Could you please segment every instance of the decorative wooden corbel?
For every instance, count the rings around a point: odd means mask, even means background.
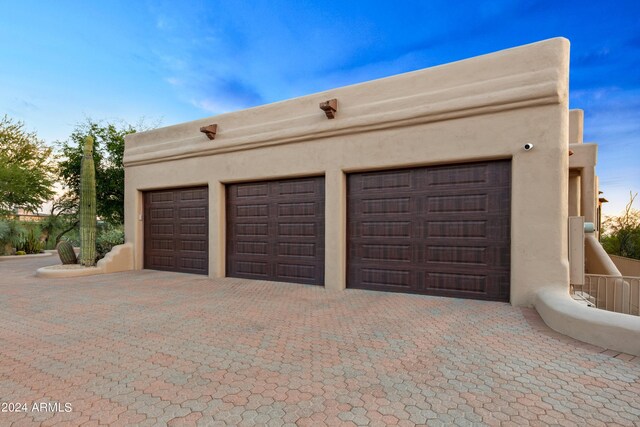
[[[324,111],[328,119],[333,119],[337,110],[337,99],[334,98],[326,101],[319,104],[320,108]]]
[[[209,139],[210,140],[214,140],[217,132],[217,129],[218,125],[216,124],[212,124],[212,125],[201,127],[200,130],[203,134],[204,132]]]

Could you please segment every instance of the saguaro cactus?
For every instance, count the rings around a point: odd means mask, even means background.
[[[96,200],[95,169],[93,157],[93,137],[87,136],[84,140],[84,151],[81,165],[80,194],[80,240],[81,246],[79,263],[84,266],[94,266],[96,263]]]

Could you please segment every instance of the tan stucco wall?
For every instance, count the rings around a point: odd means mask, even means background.
[[[568,148],[569,118],[567,95],[569,44],[564,38],[547,41],[455,63],[193,122],[128,136],[125,153],[125,239],[134,245],[136,270],[142,268],[142,190],[207,184],[209,188],[210,276],[219,277],[225,274],[224,183],[323,174],[326,178],[326,236],[325,285],[328,290],[345,289],[346,249],[346,172],[491,159],[512,159],[511,301],[514,305],[533,305],[536,290],[546,284],[568,290],[567,224],[568,204]],[[335,96],[339,101],[335,120],[328,120],[317,104]],[[217,122],[219,131],[214,141],[208,141],[198,127]],[[534,143],[534,148],[528,152],[523,149],[524,143]]]
[[[609,255],[611,259],[616,266],[619,270],[624,276],[640,277],[640,260],[619,256],[613,255]]]
[[[585,144],[583,140],[584,116],[583,110],[575,109],[569,112],[569,148],[572,153],[569,158],[570,177],[569,188],[569,212],[570,216],[584,216],[586,222],[597,223],[598,190],[598,182],[596,174],[597,152],[598,147],[597,144],[591,143]]]
[[[596,216],[596,211],[598,200],[597,178],[596,174],[597,152],[598,144],[590,143],[588,144],[582,143],[569,144],[570,149],[573,153],[569,158],[569,164],[570,170],[579,174],[580,194],[578,198],[580,205],[580,215],[585,217],[585,221],[595,223],[597,219]]]
[[[583,144],[584,115],[584,111],[579,109],[574,109],[569,111],[569,144]]]

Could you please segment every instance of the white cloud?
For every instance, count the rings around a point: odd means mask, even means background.
[[[164,79],[166,82],[173,86],[182,86],[184,83],[182,79],[175,77],[168,77]]]
[[[160,16],[158,16],[156,20],[156,28],[160,30],[165,30],[168,28],[168,24],[164,17]]]
[[[242,105],[236,105],[226,102],[226,100],[220,99],[202,98],[204,99],[192,99],[191,102],[192,105],[205,111],[209,113],[216,114],[221,114],[227,112],[239,110],[245,107]]]

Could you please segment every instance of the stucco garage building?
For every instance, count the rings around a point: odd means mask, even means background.
[[[540,285],[568,286],[567,224],[569,208],[569,179],[568,40],[553,39],[441,66],[128,136],[125,151],[126,202],[125,209],[126,235],[134,250],[134,267],[287,282],[322,286],[334,290],[357,288],[508,301],[516,305],[531,305]]]

